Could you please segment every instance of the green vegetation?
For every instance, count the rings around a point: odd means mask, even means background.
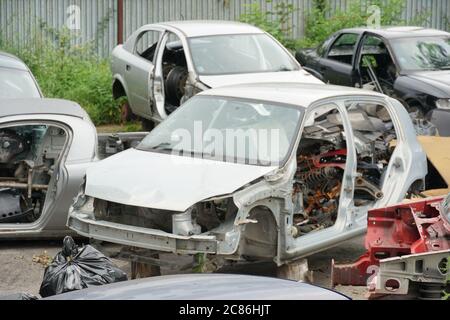
[[[75,101],[85,108],[96,125],[115,124],[120,123],[120,112],[117,101],[113,100],[111,88],[112,77],[108,59],[98,57],[95,51],[96,39],[82,45],[78,45],[74,34],[66,28],[55,30],[42,23],[40,27],[27,37],[26,45],[19,48],[17,39],[10,39],[3,36],[0,29],[0,49],[14,54],[21,58],[28,65],[35,76],[45,96],[67,99]],[[301,39],[295,39],[293,31],[299,26],[293,26],[293,17],[301,13],[293,5],[283,1],[272,3],[272,10],[262,11],[258,3],[246,5],[246,13],[241,16],[240,20],[257,26],[267,31],[288,48],[292,50],[301,47],[312,47],[317,45],[334,32],[343,28],[366,25],[370,14],[366,8],[370,5],[377,5],[381,11],[381,25],[402,25],[406,24],[401,15],[407,0],[382,0],[352,1],[345,10],[333,10],[329,4],[329,0],[314,0],[312,9],[304,14],[304,24],[305,36]],[[408,21],[412,25],[421,25],[429,17],[429,11],[417,15],[414,21]],[[100,35],[108,20],[103,19],[98,27]],[[265,0],[270,4],[273,0]]]
[[[15,54],[27,64],[35,76],[43,92],[46,97],[67,99],[78,102],[89,114],[96,125],[118,123],[120,119],[120,112],[117,103],[113,98],[111,89],[112,77],[108,60],[99,58],[94,52],[92,44],[76,45],[74,37],[67,28],[56,30],[45,27],[38,31],[34,32],[27,46],[21,47],[14,45],[14,41],[10,42],[0,36],[0,50]]]
[[[286,47],[290,49],[295,49],[296,42],[293,38],[293,33],[292,16],[297,11],[292,4],[288,4],[283,2],[278,3],[274,4],[274,9],[272,10],[263,11],[258,3],[254,3],[246,5],[245,4],[247,12],[240,16],[240,21],[243,22],[254,25],[264,30],[272,35]],[[267,3],[271,3],[273,0],[266,0]]]
[[[329,37],[329,35],[341,29],[345,28],[358,27],[367,25],[368,20],[372,13],[367,10],[368,6],[377,5],[380,9],[380,21],[381,25],[405,25],[406,21],[402,17],[402,12],[406,5],[406,0],[389,0],[391,1],[378,0],[360,1],[354,0],[350,2],[346,10],[335,10],[331,8],[328,0],[314,0],[312,10],[304,13],[305,24],[304,28],[305,32],[304,38],[293,40],[293,35],[292,15],[298,10],[291,5],[280,3],[273,4],[275,9],[272,11],[262,12],[260,7],[256,2],[247,6],[247,12],[240,17],[241,21],[249,23],[259,27],[275,36],[280,42],[290,49],[310,47],[314,47]],[[409,21],[408,24],[413,25],[422,25],[429,16],[429,12],[424,12],[417,15],[414,21]],[[273,0],[265,0],[270,4]]]

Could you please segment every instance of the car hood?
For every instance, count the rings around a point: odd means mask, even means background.
[[[145,207],[182,212],[198,202],[211,197],[223,195],[231,193],[248,183],[272,171],[278,167],[247,165],[195,158],[162,153],[142,151],[135,149],[129,149],[92,165],[87,171],[86,179],[85,195],[113,202],[134,206]]]
[[[443,92],[447,97],[450,96],[450,70],[444,70],[440,71],[425,71],[415,72],[407,75],[411,78],[428,84]]]
[[[208,300],[349,300],[349,298],[337,292],[306,283],[299,282],[269,277],[242,275],[209,273],[193,274],[165,275],[118,282],[101,286],[93,286],[86,289],[73,291],[44,298],[44,300],[137,300]]]
[[[262,73],[234,74],[225,75],[203,76],[199,77],[202,82],[211,88],[213,88],[237,84],[254,83],[281,82],[300,83],[323,84],[323,82],[304,70],[302,69],[297,71],[286,71]]]

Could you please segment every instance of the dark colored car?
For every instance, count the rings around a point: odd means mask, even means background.
[[[0,51],[0,99],[9,98],[41,98],[42,94],[34,77],[25,63],[18,58],[10,54]]]
[[[450,33],[438,30],[415,27],[389,27],[378,29],[358,28],[341,30],[331,36],[316,48],[297,51],[296,58],[306,70],[324,82],[362,88],[379,91],[400,100],[403,104],[416,118],[429,120],[438,128],[440,135],[450,136]]]
[[[226,274],[183,274],[181,275],[159,276],[115,283],[71,292],[53,296],[45,299],[70,300],[135,300],[256,300],[350,300],[349,298],[337,292],[305,283],[268,277]]]

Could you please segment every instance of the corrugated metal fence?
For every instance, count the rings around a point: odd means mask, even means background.
[[[59,29],[64,25],[70,25],[74,30],[74,42],[79,43],[91,42],[101,56],[108,56],[112,49],[117,44],[118,30],[118,0],[0,0],[0,35],[21,45],[30,40],[34,31],[39,30],[43,27]],[[140,26],[144,24],[172,20],[207,19],[238,20],[241,15],[248,11],[248,5],[257,1],[263,10],[271,10],[276,3],[283,2],[292,4],[296,9],[292,17],[292,21],[294,37],[298,38],[302,36],[304,31],[304,13],[311,9],[313,0],[275,0],[271,3],[264,0],[123,0],[123,37],[125,38]],[[426,26],[441,29],[449,29],[450,1],[446,0],[407,0],[407,4],[402,16],[409,22],[419,14],[425,12],[430,15],[426,22]],[[328,0],[332,8],[345,10],[352,0]],[[370,0],[360,0],[366,4],[370,4]]]

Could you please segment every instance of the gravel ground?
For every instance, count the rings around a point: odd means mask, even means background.
[[[40,256],[44,257],[47,256],[53,257],[60,249],[61,245],[61,241],[5,241],[0,244],[0,295],[16,293],[30,293],[38,296],[40,283],[41,283],[45,267],[41,263],[33,261],[33,257]],[[355,260],[361,254],[365,251],[363,245],[363,237],[359,237],[346,242],[336,247],[309,257],[308,261],[309,267],[313,272],[314,283],[324,287],[330,287],[330,269],[331,259],[333,258],[338,262],[346,262]],[[271,276],[275,274],[275,267],[271,264],[255,264],[253,265],[237,266],[223,270],[223,272],[255,274]],[[335,289],[355,299],[365,299],[365,287],[338,286]],[[130,267],[128,262],[113,259],[117,266],[129,274],[130,274]],[[174,272],[162,269],[162,274],[169,274]],[[172,259],[169,255],[165,258]]]

